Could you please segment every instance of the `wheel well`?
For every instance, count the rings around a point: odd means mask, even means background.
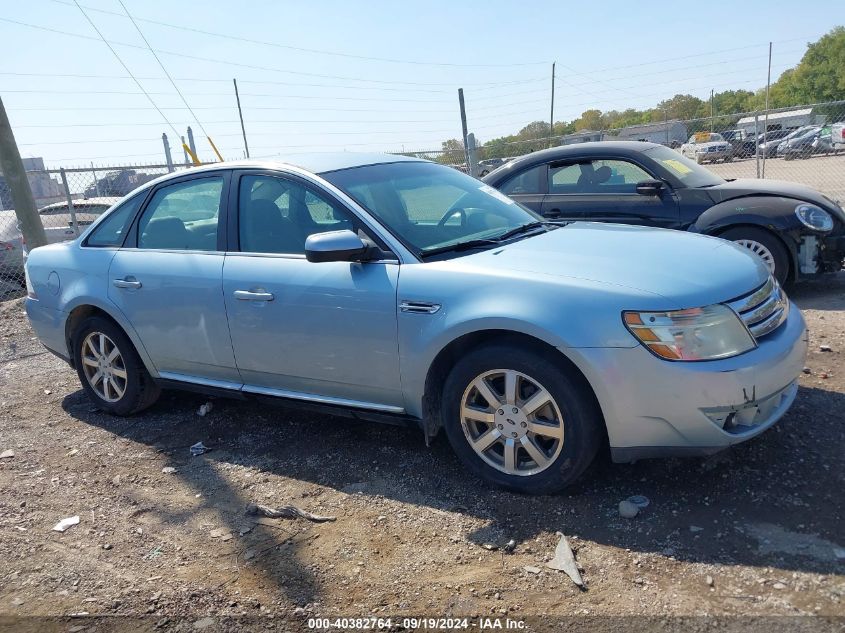
[[[70,364],[74,366],[74,358],[72,337],[78,326],[86,319],[93,316],[99,316],[113,322],[117,327],[122,328],[115,320],[114,318],[105,311],[95,306],[87,305],[83,305],[77,307],[72,310],[65,324],[65,339],[67,347]]]
[[[784,248],[788,255],[788,261],[789,269],[787,275],[787,279],[793,279],[795,276],[795,261],[796,254],[789,244],[785,241],[781,235],[765,226],[756,224],[742,223],[738,224],[733,224],[722,227],[710,235],[718,237],[730,230],[738,228],[749,228],[764,231],[777,240]]]
[[[506,330],[483,330],[461,336],[450,343],[439,352],[432,363],[426,376],[423,403],[423,428],[427,439],[436,435],[442,425],[440,408],[444,383],[450,371],[460,358],[472,350],[488,343],[513,344],[528,348],[555,363],[560,364],[569,375],[580,383],[584,390],[595,402],[596,410],[602,412],[594,391],[588,380],[573,362],[557,348],[535,337],[522,333]]]

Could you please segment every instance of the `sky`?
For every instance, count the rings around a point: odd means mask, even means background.
[[[0,91],[23,157],[42,156],[49,167],[163,163],[162,133],[167,133],[175,161],[182,159],[180,136],[191,125],[200,159],[213,160],[208,134],[227,160],[245,157],[232,80],[237,78],[251,157],[270,157],[306,151],[419,151],[440,149],[442,140],[461,137],[457,89],[464,89],[469,130],[481,141],[516,132],[528,122],[550,118],[551,62],[556,62],[555,121],[572,120],[589,107],[602,110],[649,107],[680,92],[707,98],[711,91],[765,87],[769,41],[773,41],[772,80],[798,63],[808,44],[834,27],[842,5],[836,0],[805,0],[798,11],[793,3],[751,0],[746,2],[666,3],[607,0],[603,2],[430,0],[423,3],[388,1],[288,0],[122,0],[138,29],[117,0],[78,0],[93,26],[73,0],[5,1],[0,18]],[[94,30],[95,25],[153,101],[154,106]],[[145,37],[187,102],[189,110],[144,42]]]

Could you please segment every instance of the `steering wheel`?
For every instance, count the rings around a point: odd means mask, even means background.
[[[437,224],[437,228],[444,227],[449,220],[456,214],[460,214],[460,223],[462,227],[466,222],[467,215],[465,210],[462,208],[452,208],[447,211],[441,218]]]

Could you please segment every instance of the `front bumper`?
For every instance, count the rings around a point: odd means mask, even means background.
[[[821,246],[819,254],[819,261],[821,272],[837,272],[842,269],[845,262],[845,235],[839,235],[837,236],[828,236],[821,239]]]
[[[758,435],[773,425],[786,413],[797,393],[797,378],[802,372],[807,351],[807,334],[803,316],[793,303],[788,319],[774,332],[762,338],[757,349],[729,359],[699,362],[671,362],[658,359],[641,346],[630,348],[599,348],[564,350],[580,368],[594,388],[605,418],[613,460],[623,462],[650,457],[711,454]]]

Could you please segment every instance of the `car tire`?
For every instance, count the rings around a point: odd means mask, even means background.
[[[761,256],[777,281],[783,286],[787,281],[790,265],[790,260],[788,250],[778,237],[766,229],[751,227],[736,227],[721,233],[719,237],[736,243]]]
[[[441,415],[448,439],[459,458],[469,470],[493,485],[520,493],[549,494],[557,492],[574,483],[593,461],[604,436],[604,423],[597,403],[584,379],[568,368],[563,358],[558,362],[523,345],[500,343],[482,346],[463,356],[450,372],[444,386],[441,404]],[[510,405],[504,393],[508,384],[514,385]],[[533,400],[536,395],[545,403],[531,411]],[[505,375],[508,371],[515,377],[510,383]],[[476,448],[471,443],[473,439],[479,441]],[[481,445],[490,442],[486,449]],[[476,421],[473,416],[484,418]]]
[[[74,364],[83,388],[91,400],[101,409],[114,415],[127,416],[141,411],[153,405],[160,395],[160,389],[145,368],[134,346],[122,329],[110,320],[99,316],[93,316],[84,320],[75,331],[72,340]]]

